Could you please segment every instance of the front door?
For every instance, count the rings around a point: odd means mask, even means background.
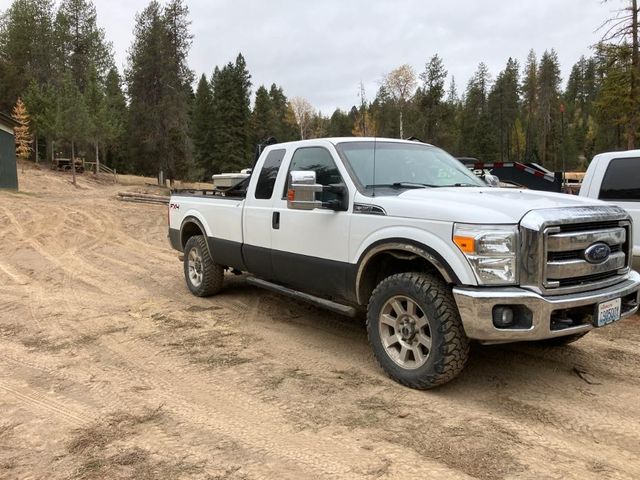
[[[279,228],[272,230],[272,260],[275,276],[279,283],[313,294],[327,297],[338,298],[344,296],[348,266],[349,230],[352,207],[350,201],[348,211],[340,212],[322,208],[311,210],[293,210],[287,208],[286,194],[290,171],[315,171],[317,182],[322,185],[345,183],[346,172],[341,172],[330,151],[325,147],[316,146],[299,148],[294,152],[287,169],[284,183],[279,182],[282,188],[273,204],[274,214],[279,215]],[[328,192],[316,193],[318,201],[330,201],[335,194]]]

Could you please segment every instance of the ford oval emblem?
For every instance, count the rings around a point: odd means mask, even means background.
[[[587,248],[584,252],[584,257],[586,261],[592,264],[598,264],[602,263],[608,259],[611,254],[611,248],[605,243],[600,242],[592,245]]]

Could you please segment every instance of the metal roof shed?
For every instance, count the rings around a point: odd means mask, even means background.
[[[17,124],[11,117],[0,112],[0,189],[18,189],[18,184],[16,158],[16,149],[13,129]]]

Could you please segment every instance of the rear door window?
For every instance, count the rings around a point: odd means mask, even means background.
[[[255,199],[270,199],[272,196],[278,172],[286,152],[287,151],[283,149],[269,151],[261,170],[259,178],[256,185],[255,194]]]
[[[613,159],[609,164],[605,173],[601,187],[599,198],[605,200],[632,201],[640,201],[640,158],[636,157],[634,158],[623,158]]]

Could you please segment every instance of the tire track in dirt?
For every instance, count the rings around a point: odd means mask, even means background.
[[[294,365],[319,377],[325,372],[335,370],[353,371],[353,365],[368,355],[363,333],[347,328],[346,336],[348,342],[359,341],[363,342],[362,353],[353,355],[340,355],[341,344],[336,347],[333,341],[330,352],[326,350],[326,341],[313,336],[292,334],[291,327],[279,320],[275,322],[264,317],[268,310],[261,305],[260,312],[262,316],[257,315],[258,303],[255,303],[248,317],[238,319],[241,331],[258,319],[260,334],[266,345],[271,346],[278,345],[277,354],[279,358],[296,359]],[[508,431],[517,432],[525,431],[523,441],[535,443],[544,430],[544,436],[550,436],[550,442],[560,451],[566,450],[575,438],[568,443],[562,440],[564,435],[562,431],[563,419],[557,415],[559,425],[555,426],[550,422],[539,423],[539,418],[527,417],[527,410],[520,411],[512,417],[503,415],[507,410],[497,420],[492,409],[487,410],[487,403],[469,404],[469,418],[480,418],[489,425],[492,421]],[[613,455],[615,445],[628,449],[624,439],[616,439],[614,433],[612,446],[607,448],[580,440],[579,450],[588,449],[595,451],[609,450]],[[305,328],[313,325],[315,334],[318,328],[316,316],[325,317],[321,312],[313,313],[306,312],[307,318],[293,324],[295,328]],[[453,409],[437,401],[433,406],[436,410],[446,412],[444,418],[454,418],[466,415],[463,411]],[[324,325],[330,325],[329,330],[340,329],[338,336],[345,336],[345,331],[341,328],[341,322],[329,322]],[[269,402],[270,395],[254,389],[251,393]],[[296,303],[282,300],[279,309],[283,310],[291,308]],[[582,434],[589,429],[588,425],[574,428],[575,433]],[[228,302],[223,294],[215,304],[224,304]],[[303,408],[297,410],[287,407],[288,411],[300,414],[304,412]],[[306,340],[306,336],[320,342],[320,346]],[[589,462],[591,458],[587,455],[579,458],[584,462]],[[550,428],[557,429],[558,435],[545,430]],[[588,436],[597,440],[598,432]],[[278,308],[278,299],[271,300]],[[478,411],[485,411],[484,415],[478,415]],[[417,396],[413,402],[422,401]],[[549,369],[549,375],[553,376],[553,370]],[[434,404],[430,397],[428,404]],[[386,387],[393,389],[395,384]],[[237,308],[239,314],[243,308]],[[305,310],[301,305],[299,310]],[[563,397],[558,401],[565,401]]]
[[[511,418],[502,415],[498,417],[490,406],[483,403],[472,403],[468,409],[452,408],[449,401],[442,402],[428,394],[409,392],[406,397],[414,397],[414,403],[420,401],[421,395],[429,395],[428,405],[446,418],[454,418],[467,415],[464,410],[468,410],[469,418],[479,418],[488,423],[496,422],[506,430],[520,433],[526,443],[535,443],[540,434],[540,426],[544,426],[544,434],[547,442],[554,444],[556,449],[566,449],[573,442],[581,446],[576,450],[582,450],[600,452],[604,458],[619,456],[623,456],[618,466],[622,468],[634,465],[633,447],[638,444],[639,432],[634,428],[635,422],[620,421],[610,424],[602,421],[602,414],[589,409],[580,410],[576,416],[564,416],[559,412],[554,412],[554,421],[539,425],[537,420],[528,417],[526,409],[521,409]],[[332,370],[353,371],[353,365],[357,363],[362,355],[328,355],[326,350],[322,351],[322,346],[304,341],[305,336],[296,335],[292,337],[290,332],[284,331],[281,324],[271,328],[267,327],[259,329],[267,345],[278,345],[278,353],[279,357],[296,359],[298,366],[319,376],[324,372]],[[565,428],[575,433],[569,444],[565,439]],[[558,402],[567,402],[563,395],[559,395]],[[313,314],[307,323],[315,325]],[[620,428],[613,425],[621,424],[623,432],[620,436]],[[581,456],[583,461],[589,461],[589,456]],[[262,315],[261,325],[266,322]],[[600,425],[596,430],[592,425]],[[621,452],[616,449],[622,449],[627,452]],[[350,335],[354,341],[357,337]],[[554,375],[550,368],[549,374]],[[254,321],[260,317],[254,316]]]
[[[163,404],[176,416],[186,418],[190,423],[201,424],[227,437],[233,438],[271,457],[281,457],[310,468],[318,474],[341,477],[354,474],[353,469],[364,472],[380,461],[379,457],[364,453],[355,443],[337,445],[320,437],[291,429],[278,406],[259,399],[257,390],[245,392],[229,387],[229,379],[224,376],[214,375],[205,376],[189,367],[179,366],[181,360],[174,358],[166,362],[167,354],[150,347],[139,341],[120,343],[110,338],[111,348],[118,350],[134,369],[142,373],[153,383],[163,399]],[[459,474],[441,465],[422,459],[419,467],[413,462],[406,466],[406,474],[410,477],[430,473],[439,477],[460,478]],[[388,455],[404,453],[400,448],[389,448]],[[193,385],[203,385],[209,387],[206,391],[194,390]],[[353,464],[348,466],[341,460],[349,456]],[[186,384],[179,380],[187,375],[191,380]],[[355,455],[368,458],[355,460]],[[246,430],[248,425],[253,425],[250,431]],[[159,372],[171,372],[165,375]],[[214,423],[215,418],[221,421]]]
[[[35,238],[36,234],[29,237],[25,236],[25,231],[15,217],[11,214],[8,214],[11,222],[19,232],[21,241],[28,245],[40,255],[45,258],[55,267],[68,275],[74,276],[78,276],[77,272],[83,273],[82,281],[99,291],[103,291],[103,283],[93,279],[100,276],[104,278],[104,272],[91,266],[88,262],[78,260],[80,257],[76,254],[80,248],[87,248],[91,245],[99,243],[98,238],[93,239],[66,249],[63,253],[58,255],[51,253],[41,244]],[[114,295],[117,291],[109,288],[110,291],[104,291],[103,293]],[[67,232],[63,230],[62,234],[70,238],[73,232]],[[38,228],[46,228],[43,225]]]
[[[35,390],[29,388],[17,386],[12,386],[5,380],[0,380],[0,389],[19,400],[19,404],[23,404],[42,412],[45,414],[53,414],[76,426],[86,426],[95,420],[95,417],[80,411],[76,408],[71,408],[67,406],[69,400],[65,398],[64,402],[54,399]]]

